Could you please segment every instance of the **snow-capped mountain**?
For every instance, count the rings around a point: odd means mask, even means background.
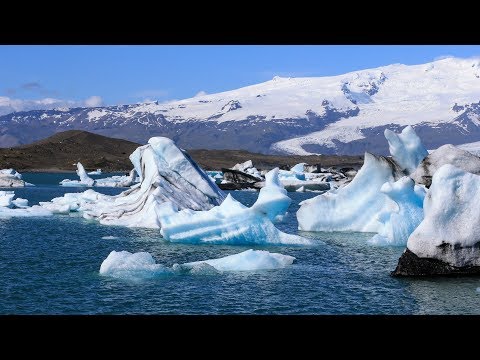
[[[386,127],[396,131],[408,124],[412,125],[428,149],[433,149],[445,143],[462,144],[480,141],[480,59],[447,58],[430,63],[410,66],[397,64],[328,77],[292,78],[276,77],[266,82],[230,91],[161,104],[157,102],[118,106],[26,111],[0,116],[0,146],[7,147],[31,142],[61,131],[75,129],[84,130],[143,143],[152,136],[160,135],[172,138],[183,148],[228,149],[244,149],[256,152],[299,154],[360,154],[367,150],[377,153],[389,153],[382,133]]]

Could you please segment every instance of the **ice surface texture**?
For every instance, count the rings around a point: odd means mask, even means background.
[[[220,243],[237,244],[310,244],[310,240],[297,236],[284,233],[277,229],[272,222],[276,217],[284,215],[291,201],[283,187],[279,184],[278,175],[278,167],[267,173],[265,186],[261,190],[257,201],[249,208],[237,201],[229,194],[222,204],[208,211],[200,211],[184,210],[177,212],[172,207],[170,212],[166,212],[160,218],[162,228],[161,233],[167,241],[190,243],[207,243],[216,244]]]
[[[415,170],[420,163],[428,154],[428,152],[411,126],[406,126],[399,135],[388,129],[385,128],[384,135],[388,142],[390,153],[397,164],[405,171],[407,175],[415,171]]]
[[[454,266],[466,266],[471,265],[480,266],[479,246],[480,240],[480,176],[469,173],[450,164],[446,164],[439,168],[433,176],[431,186],[426,196],[424,203],[425,218],[410,236],[408,240],[407,247],[419,257],[435,258],[446,262]]]

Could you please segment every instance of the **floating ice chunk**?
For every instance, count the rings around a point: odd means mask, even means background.
[[[415,171],[415,170],[420,163],[428,154],[428,152],[411,126],[406,126],[399,135],[388,129],[385,128],[384,135],[388,142],[390,154],[399,166],[405,171],[407,175]]]
[[[0,187],[24,187],[25,183],[22,179],[22,175],[15,170],[10,168],[11,169],[4,169],[0,170]]]
[[[229,194],[222,204],[208,211],[199,211],[183,210],[176,213],[173,211],[160,217],[161,227],[161,232],[166,240],[174,242],[197,243],[208,243],[217,244],[221,243],[234,244],[311,244],[310,240],[297,236],[284,233],[278,230],[271,221],[278,216],[284,215],[291,201],[279,184],[278,177],[278,169],[274,169],[266,175],[267,179],[266,185],[261,191],[256,203],[250,209],[237,201]]]
[[[118,239],[118,237],[116,236],[104,236],[100,239],[107,240],[111,240]]]
[[[480,266],[480,176],[469,173],[449,164],[440,167],[433,176],[431,186],[424,200],[424,219],[410,236],[407,243],[407,248],[420,258],[434,258],[445,262],[452,266],[458,267],[471,266]]]
[[[330,191],[311,199],[301,202],[297,215],[300,230],[309,231],[347,231],[378,232],[383,226],[377,217],[380,213],[394,209],[395,205],[380,189],[385,182],[394,182],[402,172],[393,161],[384,157],[365,153],[364,164],[355,177],[347,186],[334,191]]]
[[[14,191],[0,191],[0,207],[11,207],[12,205],[12,201],[15,195]]]
[[[271,253],[267,251],[249,249],[249,250],[236,254],[216,259],[192,262],[183,264],[183,267],[192,268],[202,264],[207,264],[219,271],[248,271],[263,270],[284,268],[285,267],[292,264],[296,257],[294,257],[277,253]]]
[[[129,279],[144,278],[153,278],[157,276],[171,273],[171,270],[160,264],[156,264],[152,256],[147,252],[139,252],[133,254],[127,251],[119,251],[121,252],[112,251],[102,263],[100,267],[100,274],[117,278]]]
[[[129,174],[128,176],[113,176],[105,178],[100,178],[95,180],[95,184],[93,184],[97,187],[129,187],[136,183],[137,181],[137,175],[135,169],[132,169]]]
[[[450,164],[465,171],[475,174],[480,174],[480,157],[477,156],[467,151],[458,148],[450,144],[448,144],[440,147],[428,155],[420,164],[417,168],[410,176],[418,184],[423,184],[428,187],[430,186],[432,177],[440,167],[446,164]]]
[[[391,211],[378,214],[377,217],[378,221],[384,225],[379,229],[379,233],[370,240],[373,243],[381,245],[393,245],[402,246],[406,245],[409,236],[423,219],[423,202],[425,195],[425,190],[423,187],[414,185],[413,180],[406,176],[393,183],[389,182],[385,183],[381,188],[381,192],[385,194],[396,203],[397,208]]]
[[[279,183],[278,175],[279,169],[275,168],[265,175],[265,186],[261,189],[257,200],[251,208],[253,210],[265,215],[272,221],[279,215],[284,215],[290,205],[291,200],[283,186]]]
[[[250,271],[267,270],[284,268],[293,263],[295,258],[291,256],[259,250],[253,250],[251,249],[240,253],[220,258],[193,262],[182,264],[175,264],[170,268],[164,266],[156,263],[153,257],[147,252],[143,252],[131,253],[127,251],[112,251],[102,263],[99,272],[101,275],[124,279],[147,279],[176,273],[196,275],[201,274],[215,274],[220,272],[241,271]]]
[[[80,178],[80,181],[81,183],[86,185],[87,186],[93,186],[95,182],[95,180],[94,180],[88,176],[83,166],[79,161],[77,164],[77,174]]]
[[[93,171],[86,173],[89,175],[100,175],[102,174],[102,170],[100,169],[95,170],[97,171]]]
[[[236,165],[231,168],[234,170],[236,170],[244,172],[248,169],[251,168],[253,168],[253,164],[252,160],[248,160],[243,163],[236,164]]]
[[[181,150],[169,139],[161,137],[150,138],[148,145],[138,147],[130,157],[133,164],[142,181],[119,195],[110,197],[104,196],[97,199],[94,206],[81,208],[84,212],[83,217],[90,219],[95,219],[106,225],[120,225],[134,227],[140,227],[161,228],[160,217],[167,215],[180,209],[207,210],[222,202],[225,195],[209,177],[186,153]]]
[[[304,170],[306,163],[300,163],[295,165],[289,170],[296,173],[301,173],[302,175],[305,171]]]
[[[17,208],[25,208],[29,207],[28,204],[28,200],[26,199],[21,198],[17,198],[12,201],[12,204]]]

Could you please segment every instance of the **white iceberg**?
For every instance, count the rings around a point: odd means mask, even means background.
[[[23,187],[27,185],[31,186],[34,184],[27,183],[23,180],[22,179],[22,175],[15,170],[11,168],[7,169],[1,169],[0,172],[0,187]]]
[[[450,144],[442,146],[435,150],[427,156],[410,176],[418,184],[423,184],[430,187],[432,177],[440,167],[446,164],[450,164],[467,172],[475,174],[480,174],[480,157],[477,156],[467,151],[458,148]]]
[[[385,136],[388,140],[393,159],[365,153],[364,164],[350,183],[343,188],[332,190],[316,197],[302,202],[297,214],[300,230],[311,231],[349,231],[374,232],[378,234],[370,240],[375,244],[404,245],[410,234],[423,218],[422,203],[425,192],[424,188],[414,185],[413,181],[404,176],[417,166],[427,152],[412,127],[406,127],[401,134],[395,134],[389,130],[385,130]]]
[[[100,169],[96,169],[96,171],[92,171],[87,173],[89,175],[100,175],[102,174],[102,170]]]
[[[37,205],[30,207],[28,205],[28,200],[20,198],[14,199],[15,195],[14,191],[0,191],[0,218],[23,217],[36,217],[51,216],[52,214],[51,212]]]
[[[378,215],[377,220],[384,225],[379,229],[379,233],[371,239],[371,243],[382,245],[392,245],[401,246],[406,245],[408,238],[413,231],[423,219],[423,202],[425,195],[425,188],[414,184],[413,180],[406,176],[393,183],[389,182],[385,183],[381,188],[381,192],[387,195],[396,204],[397,208],[391,211],[387,211]]]
[[[187,263],[180,265],[184,268],[189,268],[191,269],[203,264],[207,264],[219,271],[247,271],[266,270],[284,268],[294,262],[295,257],[290,256],[277,253],[271,253],[267,251],[249,249],[249,250],[236,254],[216,259],[206,260]]]
[[[162,214],[169,213],[178,209],[207,210],[221,203],[225,197],[224,193],[209,179],[207,174],[184,152],[177,147],[169,138],[155,137],[150,139],[148,144],[138,148],[129,156],[142,183],[133,185],[127,190],[116,196],[111,196],[100,194],[90,189],[82,193],[66,194],[60,198],[56,198],[49,202],[43,202],[39,205],[57,213],[67,213],[71,211],[81,211],[85,218],[97,220],[106,225],[117,225],[133,227],[161,228],[159,219]]]
[[[240,253],[220,258],[193,262],[182,264],[175,264],[170,268],[156,263],[153,257],[147,252],[131,253],[127,251],[112,251],[102,263],[99,272],[101,275],[125,279],[147,279],[159,276],[178,273],[189,274],[200,274],[224,272],[237,271],[251,271],[268,270],[284,268],[292,264],[295,259],[294,257],[277,253],[271,253],[267,251],[251,249]]]
[[[415,171],[415,170],[420,163],[428,154],[428,152],[415,132],[412,126],[409,125],[404,128],[399,135],[388,129],[385,128],[384,135],[388,142],[390,153],[397,164],[404,170],[407,175]]]
[[[244,172],[255,177],[259,179],[263,179],[262,175],[261,174],[253,165],[253,164],[252,160],[248,160],[243,163],[236,164],[235,166],[230,169]]]
[[[76,171],[78,176],[79,176],[80,180],[75,180],[65,179],[60,182],[60,185],[64,186],[73,187],[79,187],[83,186],[90,187],[129,187],[139,181],[139,179],[137,179],[135,169],[131,170],[129,176],[115,176],[104,178],[100,178],[95,180],[89,177],[83,166],[80,162],[78,162]]]
[[[118,278],[130,279],[141,278],[152,278],[161,275],[171,273],[171,270],[162,265],[156,263],[152,256],[147,252],[143,252],[131,253],[127,251],[119,251],[121,252],[112,251],[105,260],[101,264],[99,273],[102,275]]]
[[[223,244],[311,244],[310,240],[294,235],[283,233],[273,225],[272,220],[285,214],[291,200],[279,183],[278,176],[278,169],[274,169],[266,175],[266,185],[262,188],[255,204],[248,208],[236,200],[229,194],[222,204],[208,211],[200,211],[184,210],[177,212],[172,208],[160,217],[162,235],[167,240],[173,242]]]
[[[431,186],[424,201],[424,219],[410,236],[407,243],[407,248],[420,258],[434,258],[445,262],[454,267],[475,266],[480,266],[480,176],[469,173],[450,164],[446,164],[439,168],[433,176]]]
[[[352,181],[344,187],[335,191],[330,191],[316,197],[301,202],[297,215],[299,230],[310,231],[347,231],[376,232],[380,231],[383,225],[378,220],[378,215],[383,212],[394,209],[394,203],[380,190],[385,182],[395,182],[399,170],[395,168],[394,163],[383,157],[365,153],[364,164]]]

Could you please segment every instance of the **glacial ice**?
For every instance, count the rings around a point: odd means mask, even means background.
[[[393,183],[389,181],[383,185],[380,190],[396,203],[397,209],[381,213],[377,215],[378,221],[384,225],[379,229],[379,233],[372,238],[369,242],[380,245],[392,245],[401,246],[406,245],[408,238],[413,231],[423,219],[423,202],[425,195],[425,188],[414,184],[413,180],[406,176]]]
[[[129,176],[113,176],[104,178],[100,178],[95,180],[89,177],[84,168],[82,164],[79,161],[77,164],[77,174],[80,178],[80,180],[75,180],[65,179],[60,182],[60,185],[64,186],[73,187],[85,186],[90,187],[130,187],[135,183],[139,181],[139,179],[137,179],[135,169],[131,170]]]
[[[53,199],[49,202],[39,203],[42,207],[57,213],[67,213],[71,211],[81,211],[86,219],[97,219],[101,224],[138,227],[160,228],[161,224],[159,220],[160,216],[180,209],[207,210],[221,203],[226,195],[210,180],[204,171],[169,139],[161,137],[150,138],[148,144],[138,148],[129,156],[142,183],[133,185],[127,190],[116,196],[111,196],[100,194],[90,189],[82,193],[66,194],[62,197]]]
[[[229,194],[222,204],[207,211],[194,211],[186,209],[176,212],[173,207],[160,216],[161,232],[165,239],[172,242],[224,244],[311,244],[310,240],[294,235],[283,233],[273,225],[272,220],[279,216],[283,216],[291,201],[282,186],[278,183],[278,168],[270,171],[266,176],[266,185],[262,188],[256,203],[249,208],[237,201]]]
[[[216,259],[193,262],[182,264],[182,267],[187,268],[193,268],[202,264],[207,264],[219,271],[250,271],[276,269],[283,268],[294,263],[295,257],[290,256],[277,253],[271,253],[267,251],[249,249],[249,250],[236,254]]]
[[[96,169],[96,171],[92,171],[87,173],[87,175],[100,175],[102,174],[102,170],[100,169]]]
[[[131,253],[127,251],[119,251],[121,252],[112,251],[105,260],[101,264],[99,273],[102,275],[109,276],[116,278],[130,279],[141,278],[153,278],[159,275],[171,273],[171,270],[161,264],[157,264],[149,252],[143,252]]]
[[[407,243],[407,247],[420,258],[436,258],[458,267],[473,265],[480,266],[479,246],[480,242],[480,176],[468,172],[449,164],[445,164],[438,169],[433,176],[431,185],[424,201],[424,210],[425,216],[423,220],[410,236]]]
[[[33,184],[27,183],[23,180],[22,179],[22,175],[15,170],[11,168],[7,169],[1,169],[0,172],[0,187],[16,187],[33,186]]]
[[[467,172],[475,174],[480,174],[480,157],[477,156],[450,144],[442,146],[435,150],[427,156],[410,176],[418,184],[423,184],[430,187],[432,177],[440,167],[446,164],[450,164]]]
[[[28,205],[28,200],[20,198],[14,199],[15,195],[14,191],[0,191],[0,218],[21,217],[37,217],[50,216],[53,214],[51,212],[37,205],[30,207]]]
[[[364,164],[352,181],[341,189],[330,191],[311,199],[300,202],[300,208],[297,213],[297,217],[299,224],[299,230],[310,231],[348,231],[377,232],[381,230],[382,226],[377,217],[380,213],[394,209],[394,203],[380,190],[385,182],[394,182],[398,176],[398,171],[393,163],[386,158],[365,153]]]
[[[182,264],[175,264],[170,268],[156,263],[153,257],[147,252],[143,252],[131,253],[127,251],[112,251],[105,260],[101,264],[99,273],[102,275],[125,279],[148,279],[163,275],[174,274],[200,274],[224,272],[237,271],[250,271],[267,270],[284,268],[294,262],[294,257],[277,253],[271,253],[267,251],[249,249],[249,250],[236,254],[220,258],[186,263]]]
[[[415,132],[412,126],[409,125],[404,128],[399,135],[388,129],[385,128],[384,135],[388,142],[390,153],[397,164],[404,170],[407,175],[415,171],[415,170],[420,163],[428,154],[428,152]]]
[[[369,241],[376,244],[404,245],[412,232],[423,218],[423,199],[425,195],[425,189],[421,186],[415,185],[411,179],[404,176],[413,170],[427,153],[412,127],[407,126],[400,135],[385,129],[385,133],[393,159],[383,157],[365,153],[364,164],[352,181],[343,188],[335,189],[311,199],[301,202],[297,215],[300,230],[313,231],[349,231],[372,232],[378,233]]]

